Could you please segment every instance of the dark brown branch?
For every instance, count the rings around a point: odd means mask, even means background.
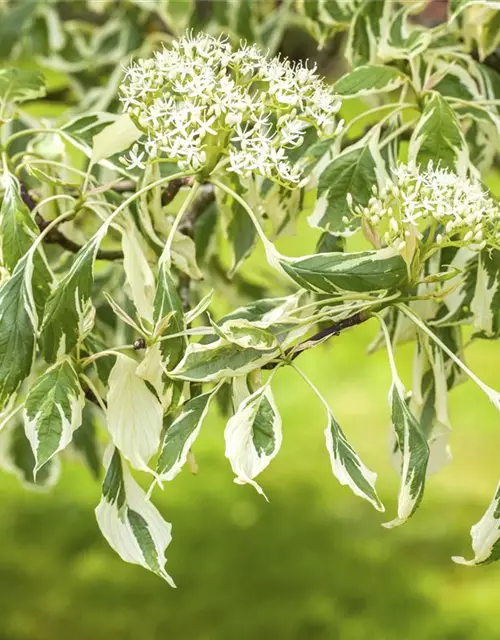
[[[285,353],[285,360],[292,361],[302,353],[323,342],[333,336],[338,336],[344,330],[362,323],[366,321],[370,316],[362,312],[359,312],[322,330],[302,342],[298,346],[288,349]],[[261,367],[266,370],[272,370],[278,366],[279,361],[272,361]]]

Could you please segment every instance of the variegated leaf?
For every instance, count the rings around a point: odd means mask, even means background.
[[[35,336],[38,326],[38,316],[32,288],[33,266],[33,255],[28,252],[17,264],[11,277],[0,286],[0,410],[4,407],[6,402],[30,373],[35,353]]]
[[[161,480],[171,480],[180,472],[186,461],[191,448],[199,434],[202,425],[208,411],[209,405],[219,387],[215,389],[192,398],[183,405],[182,412],[167,429],[161,448],[156,470]]]
[[[457,556],[453,557],[454,561],[459,564],[470,565],[476,565],[487,564],[500,559],[500,482],[497,486],[494,496],[487,510],[479,522],[471,528],[472,547],[474,554],[474,558],[470,560]]]
[[[82,388],[72,362],[68,357],[64,357],[40,376],[30,390],[26,399],[24,411],[24,420],[26,436],[30,442],[36,462],[35,467],[35,473],[58,452],[65,448],[70,443],[74,432],[82,424],[82,412],[85,400]]]
[[[418,421],[412,412],[406,398],[406,392],[397,372],[391,340],[387,327],[381,317],[378,317],[384,336],[391,370],[392,382],[389,394],[389,401],[395,441],[401,456],[400,474],[401,478],[400,489],[398,499],[398,517],[392,521],[383,525],[388,528],[401,525],[416,511],[423,497],[429,457],[429,447],[425,436],[421,429]]]
[[[147,498],[145,493],[136,482],[123,462],[118,450],[111,447],[105,455],[106,476],[103,483],[101,500],[95,511],[98,524],[103,535],[111,546],[125,562],[141,565],[167,581],[174,588],[174,582],[165,569],[165,551],[171,540],[171,524],[165,521],[157,509]]]
[[[136,469],[149,471],[148,462],[159,448],[163,417],[163,408],[157,397],[148,387],[144,379],[137,375],[138,362],[130,357],[120,354],[117,359],[109,378],[109,388],[107,398],[107,426],[114,444]]]
[[[153,317],[153,304],[155,293],[155,281],[153,273],[147,261],[141,236],[133,222],[129,219],[123,223],[124,227],[122,233],[122,247],[124,256],[123,265],[126,279],[130,289],[132,300],[139,316],[152,323]]]
[[[41,331],[41,341],[43,355],[48,362],[53,362],[62,354],[70,352],[84,335],[87,320],[92,313],[93,307],[90,299],[94,278],[94,264],[102,237],[97,233],[93,238],[86,243],[75,257],[70,269],[56,287],[47,301]]]
[[[27,438],[21,421],[14,421],[0,431],[0,468],[5,471],[16,476],[26,488],[37,490],[48,490],[56,484],[60,474],[60,462],[57,457],[53,457],[34,477],[35,460],[30,443]]]
[[[497,338],[500,334],[500,251],[496,249],[483,249],[479,256],[474,295],[471,301],[470,307],[473,317],[473,323],[476,336],[487,338]]]
[[[164,338],[174,334],[182,333],[186,329],[182,303],[172,278],[169,267],[165,261],[159,264],[158,280],[154,302],[153,318],[155,325],[155,336]],[[181,360],[187,342],[185,337],[180,336],[175,338],[159,341],[160,349],[165,367],[172,370]],[[168,316],[168,322],[164,321]]]
[[[407,278],[407,268],[404,260],[399,253],[390,247],[374,251],[368,251],[353,253],[341,253],[337,252],[311,255],[294,259],[281,257],[280,264],[284,271],[298,284],[309,291],[332,294],[342,290],[357,292],[365,292],[398,288],[404,284]]]
[[[332,412],[326,404],[328,416],[328,422],[325,432],[326,444],[330,459],[333,473],[341,485],[347,485],[357,495],[367,500],[379,511],[383,512],[385,509],[378,496],[375,489],[376,473],[369,470],[364,464],[349,442]]]
[[[368,63],[372,64],[377,61],[377,54],[378,42],[380,38],[388,29],[388,25],[389,13],[391,9],[391,3],[385,0],[375,2],[361,2],[351,22],[345,52],[347,60],[352,67],[357,67]]]
[[[257,349],[251,347],[245,348],[222,338],[218,338],[209,344],[197,343],[190,343],[183,358],[176,368],[168,374],[172,377],[182,380],[205,382],[218,381],[224,378],[242,375],[260,367],[275,357],[280,351],[275,347],[266,350],[261,348]]]
[[[319,178],[316,203],[313,213],[308,219],[309,225],[334,233],[345,233],[346,226],[344,218],[352,219],[352,211],[347,198],[352,197],[352,206],[366,206],[372,194],[372,185],[382,181],[385,174],[384,163],[378,148],[379,136],[377,131],[372,132],[368,140],[364,139],[355,145],[350,146],[344,151],[335,157],[331,163],[323,170]],[[356,228],[360,223],[357,218],[352,220],[352,227]]]
[[[281,418],[277,408],[269,385],[265,385],[241,401],[237,408],[235,413],[229,420],[225,429],[226,455],[236,476],[235,482],[239,484],[249,483],[254,486],[259,493],[264,495],[263,490],[254,480],[269,464],[278,452],[282,441]]]
[[[382,65],[363,65],[344,75],[334,85],[334,90],[339,95],[351,97],[356,97],[378,93],[392,91],[402,86],[409,79],[403,73],[396,68]]]
[[[411,136],[409,151],[409,160],[425,168],[431,162],[436,166],[449,169],[460,175],[465,175],[468,168],[468,148],[457,117],[453,110],[439,93],[433,91],[428,95],[422,115]]]

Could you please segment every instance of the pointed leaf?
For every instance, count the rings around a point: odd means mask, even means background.
[[[470,309],[473,315],[473,320],[475,332],[475,336],[486,338],[498,338],[500,335],[500,251],[496,249],[484,249],[479,256],[475,291],[470,305]]]
[[[464,175],[468,166],[468,151],[467,144],[461,130],[459,121],[455,113],[442,96],[436,92],[431,92],[427,100],[422,115],[411,137],[409,151],[409,160],[425,168],[431,162],[436,166],[449,169],[460,175]]]
[[[145,255],[143,244],[141,236],[133,222],[129,220],[122,233],[122,247],[124,256],[123,265],[127,282],[131,291],[131,297],[138,314],[143,318],[151,322],[153,318],[153,303],[155,292],[155,282],[153,274]]]
[[[340,483],[348,486],[357,495],[371,502],[376,509],[381,512],[385,510],[375,490],[376,473],[369,470],[364,464],[348,441],[330,409],[328,407],[328,424],[325,430],[326,444],[330,459],[333,473]]]
[[[200,431],[204,420],[208,411],[209,405],[217,390],[215,389],[190,399],[182,406],[182,412],[168,428],[163,441],[156,471],[162,480],[170,481],[179,473],[187,460],[188,454]]]
[[[25,404],[24,415],[26,435],[31,444],[36,461],[35,472],[39,469],[59,451],[65,448],[71,440],[74,432],[82,424],[82,410],[85,402],[84,395],[76,372],[70,359],[63,358],[39,377],[29,392]]]
[[[132,121],[128,114],[122,114],[111,124],[107,126],[101,131],[93,137],[93,144],[91,160],[92,164],[126,150],[135,142],[139,139],[142,134]]]
[[[30,373],[35,353],[35,336],[38,325],[38,316],[32,289],[33,257],[29,252],[17,264],[11,277],[0,286],[0,411],[4,406],[7,400],[18,388],[21,383]]]
[[[381,65],[363,65],[344,75],[334,85],[334,90],[339,95],[352,97],[357,96],[368,95],[380,92],[387,92],[392,91],[403,85],[408,79],[402,72],[395,68]]]
[[[149,471],[148,462],[157,450],[159,446],[162,427],[163,411],[162,406],[155,394],[149,388],[145,381],[136,372],[139,363],[130,357],[120,354],[117,359],[109,378],[109,389],[107,397],[107,426],[113,442],[136,469]]]
[[[101,235],[97,234],[88,241],[76,255],[69,271],[58,284],[47,301],[41,331],[42,352],[47,362],[54,362],[60,354],[69,353],[76,345],[81,337],[81,327],[85,317],[93,308],[90,299],[94,277],[94,263],[101,239]]]
[[[117,449],[110,448],[105,457],[106,475],[103,483],[101,500],[95,511],[100,530],[110,545],[124,561],[142,566],[166,580],[174,588],[174,582],[165,569],[165,551],[171,540],[171,525],[163,519],[160,513],[147,498],[145,493],[136,482],[123,462]]]
[[[497,486],[494,497],[487,510],[479,522],[471,528],[472,547],[475,557],[471,560],[466,560],[465,558],[456,556],[452,558],[457,564],[472,565],[488,564],[500,559],[500,482]]]
[[[282,439],[281,417],[275,404],[270,387],[266,385],[244,399],[239,405],[233,417],[228,421],[225,431],[226,455],[236,476],[235,482],[239,484],[249,483],[253,485],[259,493],[264,494],[261,488],[254,480],[269,464],[279,451]]]
[[[387,248],[375,251],[368,251],[353,253],[341,253],[337,252],[312,255],[294,259],[288,258],[281,258],[280,264],[284,271],[298,284],[309,291],[327,293],[337,293],[340,289],[355,292],[365,292],[398,288],[404,284],[407,278],[407,269],[403,258],[393,248]]]

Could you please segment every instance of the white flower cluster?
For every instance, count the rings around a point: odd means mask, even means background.
[[[227,41],[203,34],[194,37],[188,34],[172,44],[171,48],[156,53],[153,58],[140,60],[128,68],[121,89],[121,99],[124,109],[147,136],[145,147],[147,154],[154,157],[162,155],[177,162],[182,169],[210,172],[221,163],[230,171],[243,176],[256,173],[292,187],[300,180],[300,172],[287,160],[287,150],[301,146],[305,130],[313,126],[321,137],[333,136],[340,126],[336,124],[335,117],[341,105],[332,89],[319,78],[314,69],[277,58],[267,59],[257,47],[244,44],[234,52]]]
[[[382,237],[385,244],[396,246],[400,251],[404,250],[409,239],[421,238],[425,228],[430,226],[435,235],[435,242],[440,244],[452,241],[464,244],[474,244],[481,248],[488,244],[498,245],[500,240],[500,204],[492,199],[479,182],[460,177],[447,169],[435,168],[430,162],[426,170],[419,170],[415,165],[401,164],[393,171],[393,179],[389,179],[379,192],[375,186],[367,207],[355,206],[352,211]],[[349,220],[343,219],[347,225]]]

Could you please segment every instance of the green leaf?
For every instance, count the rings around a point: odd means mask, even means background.
[[[3,177],[4,195],[0,212],[0,234],[1,252],[4,264],[8,271],[12,273],[19,260],[28,252],[38,234],[38,227],[31,217],[30,212],[21,197],[20,184],[15,176],[5,171]],[[40,248],[33,259],[32,289],[38,316],[42,313],[45,302],[50,292],[50,287],[52,280],[52,276]]]
[[[25,433],[31,444],[36,463],[35,468],[35,473],[58,452],[62,450],[71,442],[74,431],[81,426],[84,401],[84,395],[76,372],[70,359],[66,356],[42,374],[31,388],[26,399],[24,411]]]
[[[27,253],[17,264],[12,275],[0,288],[0,409],[4,407],[10,396],[16,392],[22,382],[30,373],[35,353],[35,336],[38,325],[37,311],[32,289],[33,259],[32,253]]]
[[[0,211],[1,224],[0,229],[3,263],[11,273],[17,263],[28,251],[38,233],[38,228],[31,216],[28,208],[23,201],[21,197],[19,181],[5,169],[3,176],[4,195]]]
[[[45,81],[43,75],[38,71],[29,71],[17,68],[5,68],[0,70],[0,122],[2,111],[4,116],[6,107],[10,105],[23,102],[27,100],[32,100],[41,97],[45,95]]]
[[[236,476],[235,480],[236,484],[252,484],[260,494],[264,495],[263,490],[254,480],[269,464],[279,451],[282,441],[282,422],[269,385],[265,385],[250,395],[241,400],[237,407],[234,415],[229,419],[225,431],[226,455]]]
[[[325,403],[328,415],[328,423],[325,431],[326,445],[330,458],[333,473],[340,483],[348,486],[357,495],[367,500],[379,511],[383,512],[385,509],[376,492],[375,485],[377,474],[369,470],[364,464],[348,441],[345,435],[330,409]]]
[[[130,357],[120,354],[117,359],[109,378],[109,387],[107,397],[107,424],[109,433],[114,444],[130,462],[134,468],[145,471],[151,471],[147,463],[159,448],[163,417],[163,408],[155,393],[152,392],[146,382],[137,374],[138,362]]]
[[[101,460],[100,449],[97,437],[95,421],[91,405],[88,403],[83,407],[82,418],[82,424],[73,434],[73,446],[90,471],[94,479],[99,479],[101,476]]]
[[[248,214],[239,202],[224,192],[221,197],[220,204],[221,210],[228,219],[226,226],[226,232],[231,248],[233,256],[229,276],[235,273],[246,258],[250,253],[255,245],[257,236],[255,227]]]
[[[422,332],[418,332],[413,367],[412,393],[409,406],[410,410],[418,421],[422,432],[425,436],[429,445],[429,459],[426,472],[428,476],[440,470],[451,460],[451,453],[448,441],[451,430],[448,412],[448,381],[452,382],[448,364],[451,360],[446,360],[444,352]],[[396,468],[400,469],[402,460],[399,448],[396,442],[394,448]]]
[[[293,259],[289,258],[280,259],[280,264],[284,271],[300,286],[310,291],[331,294],[343,290],[357,292],[366,292],[395,289],[404,286],[407,280],[407,268],[403,259],[392,247],[379,250],[350,253],[325,253]]]
[[[424,491],[429,457],[429,445],[417,419],[412,412],[406,398],[405,390],[397,372],[389,334],[385,324],[380,317],[379,320],[385,337],[392,377],[392,382],[389,397],[396,446],[401,455],[401,464],[400,471],[401,481],[398,499],[398,513],[397,518],[383,525],[389,528],[401,525],[414,514],[422,499]]]
[[[476,523],[471,529],[472,546],[475,557],[471,560],[456,556],[452,558],[455,563],[466,565],[479,565],[488,564],[500,559],[500,482],[496,488],[494,496],[487,510],[479,522]]]
[[[91,163],[94,164],[113,155],[123,152],[139,139],[142,134],[132,121],[128,114],[122,114],[111,124],[107,126],[93,137],[93,145],[92,150]]]
[[[128,469],[123,463],[118,450],[111,447],[105,455],[106,476],[103,483],[101,500],[95,511],[98,525],[103,535],[111,546],[124,561],[142,566],[161,577],[174,587],[174,582],[165,569],[165,551],[171,540],[171,525],[164,520],[156,508],[147,498],[145,493],[135,481]]]
[[[464,175],[468,166],[468,149],[457,116],[441,95],[433,91],[428,97],[421,117],[412,134],[409,149],[409,160],[425,168],[430,161],[436,166],[440,166],[451,170],[460,175]]]
[[[130,289],[131,298],[139,316],[152,323],[153,315],[153,302],[155,294],[155,279],[151,268],[146,258],[144,242],[142,237],[134,223],[129,219],[125,219],[122,234],[122,248],[124,256],[123,264],[126,280]]]
[[[10,3],[9,8],[2,4],[2,9],[0,12],[0,58],[5,59],[12,55],[13,49],[20,38],[24,36],[26,30],[35,14],[39,3],[35,0],[23,0],[20,2]]]
[[[53,458],[34,476],[35,460],[30,443],[26,436],[22,422],[14,421],[0,431],[0,468],[9,473],[15,475],[26,488],[37,490],[49,489],[56,484],[60,474],[60,463],[57,458]]]
[[[186,461],[189,452],[199,434],[202,425],[208,411],[209,405],[218,390],[217,386],[215,389],[192,398],[183,405],[182,412],[167,429],[161,448],[156,470],[161,480],[171,481],[182,469]]]
[[[159,264],[158,278],[154,302],[153,320],[155,324],[155,337],[163,337],[184,332],[186,328],[182,303],[171,275],[170,270],[165,261]],[[175,338],[159,341],[160,349],[165,367],[172,370],[180,361],[185,350],[187,341],[183,335]],[[167,317],[169,322],[164,322]]]
[[[308,219],[310,225],[333,233],[345,231],[346,223],[342,220],[346,217],[350,220],[352,216],[352,211],[347,199],[348,193],[352,198],[352,206],[366,206],[372,195],[372,186],[377,184],[379,175],[383,172],[383,161],[378,150],[378,135],[371,135],[369,140],[349,148],[338,156],[324,169],[319,178],[316,204],[313,213]],[[360,223],[356,218],[352,223],[353,228],[358,227]]]
[[[487,338],[496,338],[500,337],[500,251],[496,249],[487,249],[480,251],[476,279],[476,285],[470,307],[473,317],[474,328],[476,337]]]
[[[376,2],[365,1],[361,2],[351,22],[345,51],[345,55],[348,62],[353,68],[370,63],[375,63],[377,58],[378,41],[382,35],[388,31],[388,19],[391,8],[391,3],[384,0],[380,0]]]
[[[208,344],[196,343],[190,343],[183,358],[178,365],[169,375],[180,380],[199,381],[218,381],[224,378],[242,375],[260,367],[275,357],[279,352],[278,348],[264,349],[246,348],[227,341],[222,338],[218,339]]]
[[[101,235],[97,234],[80,249],[74,259],[71,268],[58,284],[47,301],[41,329],[41,341],[43,357],[49,362],[54,362],[60,354],[69,353],[76,345],[83,336],[87,318],[92,315],[93,307],[90,299],[94,280],[94,264],[101,239]]]
[[[448,282],[448,288],[452,291],[444,297],[444,306],[443,310],[439,315],[434,324],[437,326],[445,326],[461,324],[470,322],[473,316],[471,307],[476,289],[478,266],[479,261],[477,252],[472,251],[466,247],[463,247],[458,250],[451,248],[451,252],[446,253],[445,263],[448,263],[450,269],[457,269],[461,272]]]
[[[395,68],[381,65],[363,65],[344,75],[334,85],[334,89],[337,94],[350,97],[368,95],[376,93],[393,91],[403,85],[408,79],[405,74]]]

